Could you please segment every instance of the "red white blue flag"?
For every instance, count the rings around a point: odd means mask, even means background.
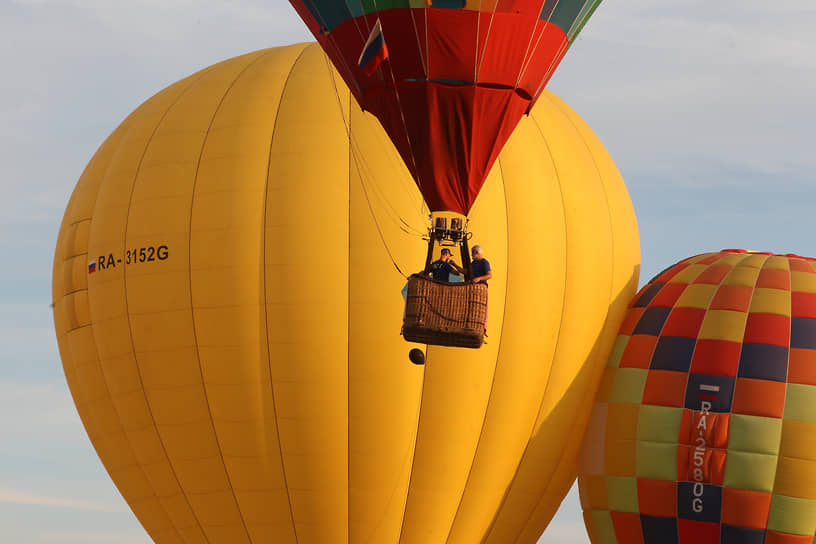
[[[370,34],[361,54],[358,61],[358,65],[367,75],[371,75],[389,55],[382,30],[380,20],[378,19]]]
[[[88,267],[88,271],[90,275],[96,271],[97,263],[96,259],[89,261]]]

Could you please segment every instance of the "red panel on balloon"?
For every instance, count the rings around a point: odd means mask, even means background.
[[[816,350],[794,348],[790,350],[788,372],[788,382],[793,383],[812,385],[816,385]]]
[[[678,283],[667,283],[661,290],[652,300],[649,304],[649,306],[669,307],[673,307],[682,293],[687,288],[688,284]]]
[[[791,271],[803,272],[812,273],[816,272],[809,262],[805,260],[794,259],[790,259],[789,264]]]
[[[727,274],[732,270],[732,266],[722,265],[716,265],[708,267],[692,282],[696,284],[708,284],[719,285]]]
[[[816,319],[816,293],[792,292],[791,295],[791,317],[796,318],[807,318]]]
[[[723,340],[703,339],[697,341],[695,352],[692,359],[691,372],[698,374],[704,374],[724,376],[735,376],[737,372],[741,348],[741,343]]]
[[[771,493],[729,488],[725,487],[723,491],[722,502],[722,523],[747,528],[762,529],[766,526],[771,504]]]
[[[428,79],[455,80],[472,83],[475,79],[479,21],[480,12],[471,10],[447,9],[433,9],[421,10],[422,15],[428,17],[428,24],[426,29],[428,57],[427,75]]]
[[[724,255],[722,252],[721,253],[717,253],[696,261],[695,265],[696,264],[710,265],[720,260]]]
[[[710,310],[729,310],[743,312],[748,312],[753,292],[752,287],[737,285],[721,285],[718,289],[710,305]]]
[[[539,95],[561,61],[568,48],[568,41],[565,33],[555,25],[539,20],[537,32],[532,42],[532,55],[518,83],[519,88],[532,93],[535,99]]]
[[[784,290],[790,290],[790,274],[788,270],[768,269],[761,269],[756,286],[758,288],[770,288]]]
[[[690,338],[697,338],[700,329],[705,315],[705,310],[696,308],[674,308],[668,318],[661,332],[661,336],[678,336]],[[673,286],[679,284],[669,284]]]
[[[489,13],[484,13],[480,25],[481,34],[480,39],[480,57],[475,72],[479,83],[492,83],[505,82],[514,87],[522,72],[532,34],[536,29],[538,20],[525,16],[512,13],[497,13],[493,16]]]
[[[467,213],[474,201],[490,168],[524,112],[528,102],[511,90],[424,82],[399,82],[397,97],[393,96],[383,88],[373,89],[367,102],[370,109],[380,120],[388,134],[399,136],[394,142],[404,161],[414,176],[431,210],[444,210]],[[476,129],[496,136],[492,138],[473,138]],[[400,107],[394,107],[393,100],[399,100]]]
[[[615,534],[619,543],[634,544],[643,544],[643,538],[640,520],[640,515],[636,513],[625,513],[612,511],[611,514]]]
[[[767,344],[786,347],[790,344],[790,340],[791,324],[790,317],[781,315],[758,313],[752,313],[748,315],[743,342],[750,343]]]
[[[679,544],[695,544],[719,542],[720,534],[720,523],[695,521],[686,519],[678,519]]]
[[[645,311],[645,308],[631,308],[627,313],[623,323],[621,327],[620,334],[625,335],[631,335],[635,327],[640,319],[642,315]]]
[[[643,404],[677,407],[683,407],[685,400],[685,388],[687,380],[687,373],[667,370],[649,370],[648,373],[643,398]]]
[[[641,513],[648,515],[662,517],[675,517],[677,510],[677,483],[672,481],[648,479],[638,479],[637,483],[638,495],[638,502]]]
[[[786,387],[786,383],[769,380],[746,378],[737,378],[736,383],[732,408],[732,413],[766,417],[782,418],[784,411]]]
[[[637,368],[648,369],[650,365],[651,360],[657,341],[657,336],[636,334],[632,336],[627,344],[621,359],[620,368]]]
[[[400,9],[402,10],[387,10],[379,13],[384,36],[387,36],[387,44],[390,60],[389,68],[395,80],[408,79],[426,79],[426,60],[427,50],[425,46],[426,28],[426,20],[423,13],[419,10]],[[370,27],[376,21],[376,17],[373,13],[367,17]]]

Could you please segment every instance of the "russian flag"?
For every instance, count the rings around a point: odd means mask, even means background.
[[[700,392],[698,395],[698,399],[709,400],[713,401],[717,400],[720,389],[720,387],[711,385],[701,384],[699,387]]]
[[[88,268],[88,273],[91,274],[95,272],[96,270],[97,263],[96,259],[89,261]]]
[[[358,61],[358,67],[362,69],[366,75],[372,75],[379,66],[389,55],[382,30],[380,20],[378,19],[370,34],[361,54]]]

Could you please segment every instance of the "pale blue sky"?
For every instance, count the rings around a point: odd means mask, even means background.
[[[62,375],[49,310],[51,264],[57,229],[70,192],[92,153],[125,115],[164,86],[214,62],[256,49],[306,40],[310,37],[284,0],[129,0],[0,0],[0,255],[0,542],[19,544],[147,544],[149,540],[107,478],[81,427]],[[664,267],[688,255],[729,246],[816,255],[813,238],[816,156],[812,128],[816,122],[816,5],[810,0],[673,0],[605,0],[549,85],[589,123],[610,151],[628,184],[639,220],[643,258],[642,282]],[[587,544],[576,495],[572,493],[541,542],[549,544]]]

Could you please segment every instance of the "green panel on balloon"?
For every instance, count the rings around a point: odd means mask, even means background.
[[[405,8],[409,7],[414,8],[425,8],[426,6],[425,0],[362,0],[363,8],[366,14],[384,11],[388,9],[401,8]]]
[[[768,530],[791,534],[812,536],[816,527],[816,501],[805,499],[789,497],[782,495],[773,495],[768,523]]]
[[[644,478],[657,480],[672,481],[677,480],[677,445],[657,442],[639,442],[637,444],[637,460],[636,471],[638,478]]]
[[[730,420],[729,442],[728,447],[730,456],[732,451],[749,452],[773,455],[778,455],[782,430],[782,420],[779,419],[739,414],[732,414]]]
[[[639,417],[637,435],[638,440],[646,442],[659,442],[677,445],[682,419],[683,410],[680,408],[651,405],[642,405]]]
[[[630,338],[628,335],[619,335],[616,340],[613,350],[608,360],[607,367],[616,368],[620,366],[621,358]]]
[[[569,31],[577,20],[584,4],[585,3],[576,1],[570,2],[564,1],[560,1],[557,5],[553,13],[550,17],[549,21],[565,31],[565,32]]]
[[[617,371],[610,396],[610,402],[640,404],[645,386],[648,370],[636,368],[622,368]]]
[[[816,386],[797,384],[788,384],[785,404],[784,419],[816,423],[816,410],[813,409],[816,405]]]
[[[571,42],[578,33],[582,30],[586,23],[600,4],[602,0],[594,0],[594,1],[585,3],[582,9],[569,30],[568,35]]]
[[[737,451],[729,449],[726,459],[724,482],[725,487],[755,491],[772,492],[775,480],[777,457],[774,455]]]
[[[611,511],[633,513],[638,513],[638,502],[637,479],[629,477],[618,477],[608,476],[606,480],[608,499],[608,506]]]
[[[606,510],[593,510],[591,513],[592,524],[593,524],[598,544],[618,544],[610,512]]]

